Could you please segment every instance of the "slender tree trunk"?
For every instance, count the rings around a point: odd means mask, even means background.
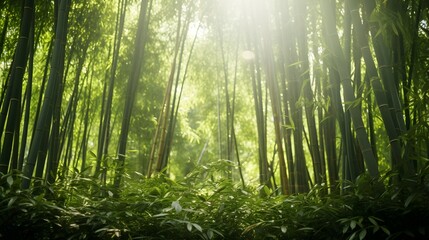
[[[82,158],[81,166],[80,171],[82,173],[85,171],[86,167],[87,157],[88,147],[88,143],[90,135],[90,112],[93,107],[91,103],[92,99],[93,85],[94,78],[92,75],[95,71],[92,69],[88,87],[86,89],[85,99],[86,99],[84,107],[84,119],[83,121],[84,127],[81,146]],[[92,66],[94,65],[90,63],[91,67]]]
[[[396,111],[401,111],[399,106],[396,105],[400,103],[388,103],[396,100],[396,96],[389,100],[388,96],[397,95],[393,92],[397,92],[390,83],[390,87],[385,84],[383,86],[378,75],[376,67],[366,39],[366,33],[364,32],[360,16],[358,12],[358,7],[356,4],[352,6],[352,13],[353,25],[356,30],[358,39],[357,40],[361,50],[366,66],[369,79],[371,79],[371,84],[383,121],[390,143],[391,157],[393,166],[399,166],[406,176],[413,172],[411,165],[403,161],[401,151],[402,147],[399,138],[403,124],[400,122],[404,121],[401,116],[402,121],[396,116]],[[391,72],[386,69],[381,71],[381,74],[390,76]],[[387,63],[381,56],[380,60],[382,61],[379,64]],[[392,114],[391,107],[395,109]],[[383,49],[379,50],[387,54]],[[376,45],[375,48],[382,47],[377,45]],[[385,93],[389,90],[389,94]]]
[[[149,0],[143,0],[141,4],[140,12],[138,22],[138,27],[135,42],[134,49],[135,49],[132,62],[132,66],[130,76],[127,85],[126,99],[121,128],[119,140],[118,153],[118,160],[116,170],[115,169],[114,186],[118,191],[124,169],[126,154],[126,149],[132,110],[135,101],[136,91],[141,74],[141,69],[143,64],[144,56],[144,52],[148,27],[148,10]]]
[[[177,69],[176,74],[174,86],[175,84],[174,90],[173,97],[171,105],[171,110],[169,114],[169,118],[167,132],[167,136],[165,140],[165,147],[163,152],[161,158],[162,165],[160,169],[165,169],[168,164],[170,153],[172,147],[177,119],[178,110],[180,105],[179,104],[179,98],[183,89],[183,83],[185,79],[183,77],[180,92],[179,91],[182,64],[184,55],[185,45],[191,18],[191,10],[189,10],[182,29],[180,39],[180,50],[178,63],[176,69]],[[189,67],[186,64],[185,68]],[[188,61],[189,64],[189,58]]]
[[[18,147],[19,137],[15,134],[19,132],[21,115],[20,111],[21,106],[22,83],[26,67],[31,46],[30,44],[30,37],[31,29],[34,25],[34,2],[31,0],[22,0],[23,5],[19,38],[16,49],[13,62],[11,68],[11,73],[8,86],[8,93],[10,90],[10,95],[6,94],[6,98],[2,106],[2,113],[7,110],[7,119],[3,143],[1,150],[0,163],[0,173],[4,174],[8,171],[10,162],[18,161],[15,159],[11,159],[11,155],[13,150],[13,145],[15,141],[15,147]],[[4,125],[0,125],[0,140],[3,134]]]
[[[49,131],[54,111],[52,103],[56,98],[57,91],[63,77],[65,49],[67,32],[67,28],[68,16],[70,4],[70,0],[61,0],[59,4],[58,21],[56,25],[56,39],[53,51],[53,55],[51,61],[51,69],[47,87],[40,115],[38,119],[34,137],[33,137],[24,171],[25,178],[23,179],[22,186],[24,189],[29,188],[34,168],[39,152],[43,146],[48,144],[45,136],[49,135]]]
[[[99,174],[102,159],[106,157],[108,153],[109,141],[108,141],[110,133],[111,117],[113,99],[114,87],[119,56],[119,51],[121,47],[122,36],[124,28],[125,18],[126,14],[127,0],[118,1],[118,9],[116,26],[115,31],[115,38],[113,48],[113,56],[112,63],[110,71],[109,81],[106,99],[105,104],[103,99],[103,104],[104,108],[102,112],[102,117],[100,127],[100,132],[98,140],[97,159],[95,175]]]
[[[305,103],[305,111],[310,140],[310,144],[309,148],[313,162],[315,184],[322,184],[325,174],[322,169],[322,160],[320,151],[315,118],[314,101],[315,101],[313,91],[311,87],[310,70],[310,66],[308,58],[307,33],[307,26],[305,25],[307,13],[306,12],[306,6],[303,1],[294,1],[295,5],[292,11],[296,13],[295,20],[297,33],[297,42],[299,54],[299,62],[301,62],[301,69],[300,76],[303,86]]]
[[[286,166],[285,155],[283,141],[283,126],[282,115],[280,98],[280,94],[278,90],[278,82],[276,74],[275,64],[273,54],[272,44],[270,36],[268,24],[268,17],[266,14],[266,9],[259,9],[263,14],[261,26],[261,29],[264,29],[260,36],[264,36],[262,39],[262,57],[264,66],[266,71],[267,79],[267,85],[270,96],[274,124],[275,136],[278,154],[280,178],[281,184],[281,190],[282,194],[290,194],[289,183]]]
[[[258,55],[259,50],[257,49],[256,38],[255,34],[251,34],[252,33],[250,25],[254,25],[246,21],[245,31],[246,33],[246,43],[249,50],[249,59],[246,59],[248,63],[252,85],[252,89],[254,104],[255,111],[258,142],[258,155],[259,177],[259,182],[262,186],[266,186],[272,189],[273,187],[271,181],[271,175],[268,164],[267,151],[267,141],[266,124],[264,111],[263,96],[263,92],[261,74],[260,75],[261,70],[259,62],[260,62]],[[261,188],[261,195],[266,194]],[[250,51],[253,46],[254,50]]]
[[[34,27],[32,27],[32,32],[30,33],[29,62],[28,78],[27,83],[25,94],[25,98],[23,105],[25,104],[24,118],[23,126],[23,130],[21,138],[21,143],[20,148],[19,155],[17,159],[16,167],[19,171],[23,171],[22,170],[27,143],[28,129],[30,123],[31,101],[32,92],[33,78],[34,56],[36,49],[34,42]],[[33,17],[34,18],[34,14]]]
[[[157,172],[161,172],[165,171],[166,163],[164,157],[165,152],[166,148],[167,135],[169,135],[170,116],[171,112],[172,104],[171,106],[172,91],[174,83],[175,78],[175,74],[177,66],[176,61],[177,63],[177,58],[179,51],[179,45],[180,39],[179,41],[180,24],[178,25],[177,36],[176,34],[177,40],[175,49],[175,56],[171,67],[170,74],[166,90],[164,101],[162,108],[163,115],[159,121],[160,133],[158,141],[159,145],[157,155],[158,155],[157,159],[156,170]]]
[[[371,176],[375,177],[379,176],[378,163],[375,157],[368,139],[367,133],[364,127],[361,113],[357,107],[352,104],[356,103],[356,99],[352,85],[351,86],[350,72],[347,72],[347,67],[345,64],[347,61],[342,50],[337,33],[335,21],[335,3],[329,0],[329,3],[324,3],[320,5],[322,10],[323,19],[324,27],[325,25],[327,39],[326,40],[328,49],[333,57],[339,73],[342,82],[344,94],[344,99],[347,104],[347,108],[354,126],[356,132],[356,136],[358,141],[368,170]]]

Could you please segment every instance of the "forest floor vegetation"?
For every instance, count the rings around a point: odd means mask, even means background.
[[[20,174],[1,175],[0,190],[0,239],[351,239],[429,239],[429,192],[428,175],[424,174],[403,180],[396,184],[385,184],[394,176],[386,174],[382,179],[372,179],[366,175],[361,175],[355,183],[341,183],[342,189],[337,192],[324,186],[314,186],[309,193],[286,196],[277,196],[267,188],[245,188],[228,180],[214,180],[212,172],[194,171],[181,181],[174,181],[162,175],[148,179],[140,175],[127,178],[119,193],[108,187],[100,187],[97,181],[79,174],[63,182],[47,187],[38,186],[28,190],[20,190]]]

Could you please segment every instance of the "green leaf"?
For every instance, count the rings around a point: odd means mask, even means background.
[[[187,229],[190,233],[192,230],[192,225],[189,221],[187,224]]]
[[[8,176],[7,178],[7,182],[9,186],[12,186],[14,181],[12,176]]]
[[[346,233],[348,231],[349,225],[345,225],[343,228],[343,233]]]
[[[373,229],[373,233],[377,232],[380,228],[379,226],[375,226]]]
[[[182,211],[182,207],[179,202],[180,201],[173,201],[171,205],[171,207],[175,209],[177,213],[181,212]]]
[[[104,231],[108,231],[110,229],[106,228],[101,228],[97,230],[94,232],[97,233]]]
[[[222,233],[214,229],[211,229],[211,231],[215,233],[221,237],[221,238],[225,238]]]
[[[391,200],[393,200],[399,195],[400,191],[396,191],[396,193],[391,196]]]
[[[201,201],[206,202],[207,200],[204,196],[198,195],[197,196]]]
[[[281,229],[282,233],[286,233],[287,231],[287,227],[285,226],[281,226]]]
[[[265,222],[260,222],[256,223],[246,227],[243,231],[242,234],[245,234],[250,231],[254,229],[255,228],[256,228],[264,223]]]
[[[314,229],[310,227],[304,227],[297,230],[301,231],[313,231]]]
[[[415,198],[416,194],[413,194],[409,196],[406,200],[404,204],[405,207],[408,207],[412,200]]]
[[[161,217],[169,215],[168,213],[162,213],[154,215],[151,217]]]
[[[357,232],[355,232],[347,239],[349,240],[353,240],[355,237]]]
[[[350,223],[350,227],[352,230],[356,227],[356,223],[358,223],[354,220],[353,219]]]
[[[193,227],[195,227],[198,231],[202,232],[202,227],[199,225],[195,223],[192,223]]]
[[[366,229],[362,229],[364,230],[360,231],[359,235],[359,239],[361,240],[364,239],[367,233]]]
[[[378,224],[376,220],[372,217],[368,217],[368,219],[374,226],[378,226]]]
[[[12,197],[9,201],[7,207],[8,205],[8,208],[12,206],[17,199],[17,196]]]
[[[97,156],[93,151],[89,151],[90,155],[94,158],[97,158]]]
[[[388,235],[390,236],[390,231],[386,228],[381,226],[380,228],[381,228],[383,232],[384,232]]]
[[[208,239],[212,239],[214,235],[212,230],[209,229],[207,232],[207,235]]]
[[[271,194],[270,191],[269,187],[265,185],[264,185],[263,189],[265,194],[268,196]]]

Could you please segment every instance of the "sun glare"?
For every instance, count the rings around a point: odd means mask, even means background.
[[[254,52],[249,50],[244,50],[246,51],[243,51],[241,55],[244,60],[248,61],[252,61],[255,57],[255,56]]]

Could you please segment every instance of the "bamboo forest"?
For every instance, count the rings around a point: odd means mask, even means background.
[[[0,0],[0,239],[329,239],[429,239],[429,0],[97,0]]]

